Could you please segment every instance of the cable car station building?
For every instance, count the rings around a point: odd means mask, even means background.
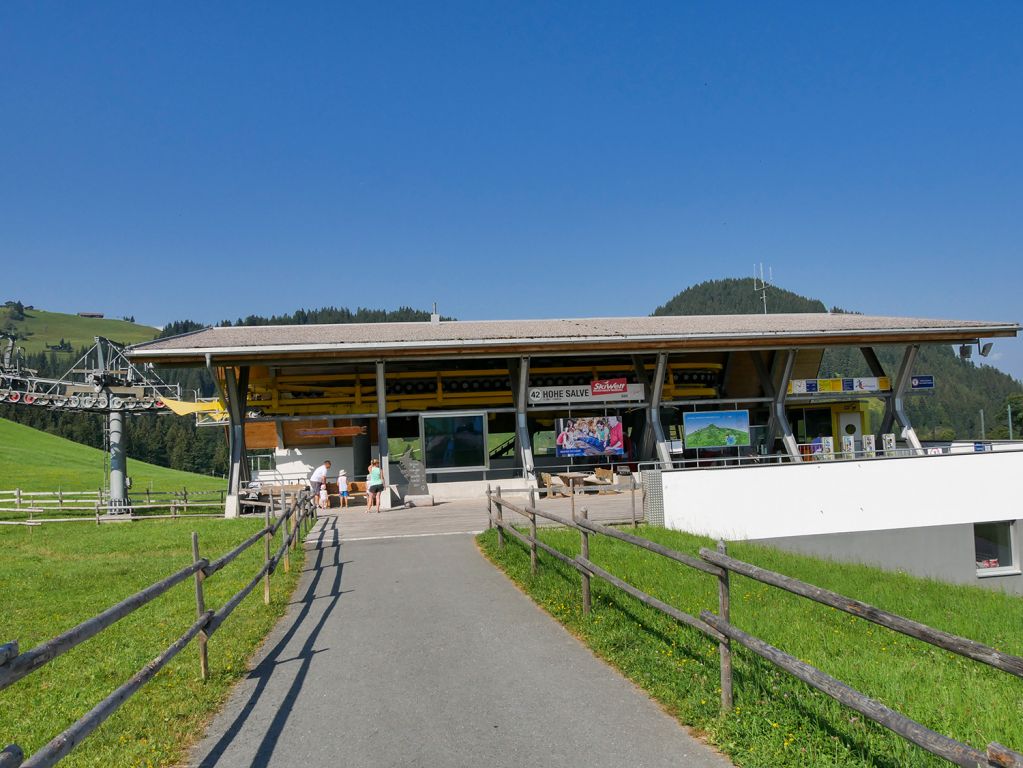
[[[386,486],[384,508],[418,486],[437,499],[480,498],[487,483],[523,486],[566,471],[642,471],[648,521],[721,538],[754,540],[817,554],[856,559],[950,581],[969,582],[992,575],[987,584],[1023,593],[1019,534],[1023,513],[1012,482],[1023,472],[1023,453],[1014,445],[968,443],[963,450],[923,448],[906,413],[905,398],[915,385],[935,386],[914,364],[920,344],[953,344],[964,353],[986,339],[1017,336],[1019,324],[838,314],[782,314],[496,321],[441,321],[436,314],[430,322],[213,328],[131,347],[130,359],[165,366],[207,366],[218,383],[230,439],[229,514],[235,513],[246,481],[300,483],[326,458],[355,481],[364,477],[371,458],[380,458]],[[824,350],[843,347],[859,349],[870,377],[818,379]],[[898,369],[885,371],[874,350],[883,345],[902,348]],[[406,478],[396,459],[404,452],[418,461],[418,478]],[[879,428],[869,434],[866,403],[883,404]]]

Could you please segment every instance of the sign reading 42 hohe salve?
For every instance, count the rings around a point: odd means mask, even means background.
[[[575,385],[540,387],[530,387],[528,394],[530,405],[550,403],[585,402],[642,401],[645,396],[644,384],[638,383],[630,383],[624,378],[595,380],[586,385]]]

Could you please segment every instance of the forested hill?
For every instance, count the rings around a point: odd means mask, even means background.
[[[912,396],[907,399],[909,415],[922,439],[939,440],[980,438],[980,411],[984,410],[987,438],[1008,437],[1007,400],[1013,400],[1014,438],[1023,435],[1023,384],[996,368],[960,359],[951,345],[923,345],[920,350],[913,373],[935,375],[936,387],[932,394]],[[727,279],[704,282],[685,290],[654,311],[653,315],[758,314],[764,311],[760,293],[754,290],[752,279]],[[827,350],[821,366],[820,377],[869,376],[870,372],[858,349]],[[824,303],[776,287],[768,287],[767,306],[769,313],[827,312]],[[903,347],[877,347],[876,351],[886,372],[894,376],[901,361]]]
[[[653,312],[653,316],[668,315],[758,314],[764,311],[761,292],[755,289],[753,278],[741,279],[727,279],[707,281],[685,289]],[[826,313],[827,309],[821,301],[808,298],[780,288],[770,287],[768,291],[767,311],[772,314],[795,313]]]

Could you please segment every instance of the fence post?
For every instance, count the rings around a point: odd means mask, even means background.
[[[183,494],[184,514],[188,514],[188,498],[187,487],[183,487]]]
[[[297,544],[301,534],[300,527],[301,527],[303,507],[305,507],[305,503],[300,497],[296,496],[293,506],[293,515],[292,526],[294,534],[290,543],[292,551],[297,551]]]
[[[583,613],[589,615],[591,608],[591,586],[589,573],[584,570],[580,572],[582,592],[582,597]],[[589,549],[589,532],[584,528],[580,528],[580,544],[581,556],[588,561],[590,556]],[[588,511],[586,507],[582,507],[579,512],[580,519],[584,520],[588,520]]]
[[[264,567],[270,562],[271,556],[271,534],[269,530],[264,536]],[[270,587],[270,573],[268,569],[264,575],[264,601],[265,605],[269,605],[271,600]],[[271,513],[273,501],[272,493],[271,492],[269,505],[264,508],[265,527],[269,529],[271,522]]]
[[[631,497],[631,503],[632,525],[634,530],[638,528],[638,524],[636,512],[636,489],[637,485],[635,475],[631,473],[630,477],[631,485],[631,489],[630,493]]]
[[[20,488],[15,488],[14,495],[15,493],[15,505],[16,509],[20,510],[21,506],[22,496],[22,492]]]
[[[61,513],[63,513],[63,504],[64,506],[63,493],[62,488],[58,488],[58,503]]]
[[[146,497],[146,503],[148,507],[152,504],[151,497],[151,488],[147,487],[145,491]]]
[[[733,703],[732,657],[729,638],[725,637],[719,644],[721,696],[721,707],[723,713],[731,710]],[[723,622],[730,623],[730,600],[729,573],[727,569],[722,568],[722,574],[718,577],[719,593],[719,616]],[[724,540],[718,540],[717,545],[717,551],[722,554],[726,554],[726,546]]]
[[[288,510],[286,508],[282,510],[283,520],[283,546],[285,573],[290,573],[290,543],[289,539],[290,535],[290,522]]]
[[[177,505],[174,501],[171,504],[171,512],[172,518],[176,519],[177,515]]]
[[[16,768],[21,765],[24,760],[24,753],[21,747],[16,744],[9,744],[0,751],[0,768]]]
[[[503,528],[503,505],[501,501],[501,489],[499,485],[496,490],[496,495],[497,499],[495,503],[497,510],[497,519],[498,543],[499,549],[504,549],[505,544],[505,540]]]
[[[99,526],[100,524],[100,503],[98,500],[95,505],[95,511],[96,525]]]
[[[493,503],[491,495],[491,485],[488,481],[486,491],[487,499],[488,521],[488,530],[493,529]]]
[[[201,680],[206,681],[209,675],[207,642],[208,638],[205,631],[200,631],[197,638],[199,653]],[[195,572],[195,591],[197,610],[197,618],[201,618],[205,612],[204,592],[203,585],[205,575],[201,569]],[[192,532],[192,544],[193,562],[200,561],[198,536],[198,532]]]
[[[537,545],[536,541],[537,535],[536,516],[535,512],[536,502],[536,497],[535,490],[531,488],[529,492],[529,502],[530,512],[529,516],[530,524],[530,558],[531,574],[536,575],[538,569],[537,558]]]

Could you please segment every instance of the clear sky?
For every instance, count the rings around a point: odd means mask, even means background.
[[[840,307],[873,313],[1023,322],[1023,3],[657,3],[32,2],[11,0],[0,5],[0,295],[58,311],[96,310],[156,325],[187,318],[206,322],[320,306],[431,307],[459,319],[647,314],[683,288],[706,279],[750,276],[755,262],[771,266],[778,285]],[[1023,342],[998,341],[993,363],[1023,378]]]

